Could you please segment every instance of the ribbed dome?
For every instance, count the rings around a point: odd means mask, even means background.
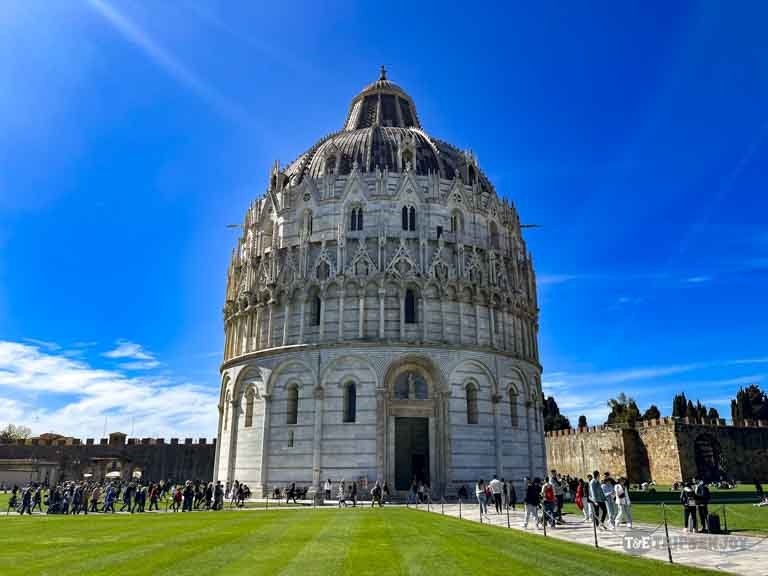
[[[415,173],[423,175],[436,174],[445,179],[453,179],[458,173],[464,182],[471,182],[478,178],[481,186],[490,191],[493,187],[476,166],[472,156],[444,142],[431,137],[422,130],[413,101],[401,87],[387,79],[383,66],[380,78],[363,89],[352,101],[343,129],[322,139],[288,166],[285,172],[293,186],[300,183],[305,176],[317,178],[331,172],[341,175],[349,173],[355,164],[361,172],[372,172],[385,169],[391,172],[402,172],[410,164]]]

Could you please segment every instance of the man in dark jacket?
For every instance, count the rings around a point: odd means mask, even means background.
[[[698,509],[700,521],[701,531],[706,533],[708,530],[708,507],[711,497],[709,489],[701,478],[696,482],[694,491],[695,497],[695,501]]]

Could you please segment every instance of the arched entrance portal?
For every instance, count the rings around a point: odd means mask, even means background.
[[[385,479],[396,492],[404,493],[409,489],[413,480],[429,485],[433,494],[442,494],[445,484],[447,434],[445,413],[447,409],[446,398],[439,373],[429,360],[419,357],[404,358],[391,366],[385,379],[384,395],[386,404],[385,417]]]
[[[708,434],[701,434],[696,439],[694,444],[695,456],[697,471],[697,477],[702,479],[707,482],[712,481],[720,480],[720,457],[721,451],[720,446],[716,439]]]

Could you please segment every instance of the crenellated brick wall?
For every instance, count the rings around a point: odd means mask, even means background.
[[[79,479],[88,473],[96,480],[102,479],[107,472],[118,470],[124,480],[131,478],[136,470],[141,470],[143,478],[150,480],[171,479],[176,480],[197,479],[209,481],[212,477],[216,440],[186,438],[186,439],[171,438],[169,442],[162,438],[127,438],[125,434],[115,433],[108,438],[97,439],[89,438],[84,442],[76,438],[40,438],[20,440],[10,444],[0,444],[0,482],[17,483],[32,480],[53,483],[62,479]]]
[[[615,428],[602,426],[546,433],[548,468],[556,468],[559,472],[582,477],[594,470],[609,471],[616,476],[625,475],[633,482],[652,480],[666,484],[704,474],[706,458],[701,455],[710,449],[728,477],[743,481],[751,481],[756,478],[768,480],[768,421],[744,421],[737,426],[729,425],[723,419],[675,419],[667,417],[662,419],[641,422],[634,428]],[[697,443],[699,452],[697,459]]]

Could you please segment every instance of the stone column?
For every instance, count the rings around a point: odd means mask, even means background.
[[[481,341],[480,334],[480,307],[479,300],[475,299],[475,325],[476,345],[480,345]]]
[[[494,348],[496,344],[495,323],[493,302],[489,299],[488,305],[489,319],[490,346]]]
[[[380,288],[378,292],[379,296],[379,338],[384,340],[385,330],[385,301],[386,289]]]
[[[270,394],[263,394],[264,404],[264,414],[263,427],[261,441],[261,462],[260,477],[262,496],[267,496],[269,491],[268,482],[270,430],[271,428],[271,400],[272,398]]]
[[[496,473],[498,478],[504,477],[503,464],[503,454],[502,431],[501,416],[499,412],[499,408],[502,396],[495,394],[492,397],[493,414],[494,422],[494,431],[496,466]]]
[[[299,332],[299,338],[298,343],[303,345],[304,341],[305,314],[306,301],[303,293],[300,297],[301,297],[299,323],[300,321]]]
[[[267,332],[267,336],[266,340],[267,348],[271,348],[273,344],[273,315],[275,300],[270,298],[268,305],[268,315]]]
[[[238,396],[234,395],[230,403],[230,408],[232,416],[230,426],[228,454],[227,485],[229,485],[233,482],[236,468],[237,444],[237,434],[239,423],[239,403]]]
[[[341,288],[339,292],[339,299],[338,322],[338,340],[344,340],[344,305],[345,293],[344,288]]]
[[[464,304],[462,295],[459,295],[458,300],[459,317],[458,326],[458,330],[459,334],[458,341],[459,344],[463,343],[463,326]]]
[[[440,328],[441,332],[440,338],[443,343],[446,339],[445,322],[445,306],[444,297],[441,293],[440,298],[440,308],[441,324]]]
[[[319,337],[319,342],[323,342],[325,333],[325,294],[320,295],[320,314]]]
[[[401,289],[400,298],[400,320],[399,324],[400,330],[400,339],[401,341],[405,340],[405,291]]]
[[[427,299],[423,297],[419,299],[419,307],[421,310],[422,332],[422,338],[424,341],[428,340],[428,321],[429,321],[427,309]]]
[[[382,388],[377,388],[376,393],[377,408],[376,425],[377,466],[377,479],[384,481],[386,480],[386,421],[387,417],[386,410],[386,389]],[[394,490],[394,485],[390,487]]]
[[[313,457],[313,462],[312,477],[313,487],[318,491],[321,487],[321,453],[322,445],[321,441],[322,435],[323,404],[324,400],[324,391],[322,387],[318,385],[314,390],[314,400],[315,404],[314,417]]]
[[[256,332],[256,336],[255,349],[258,350],[261,348],[261,312],[263,304],[259,303],[256,308],[255,327]]]
[[[223,407],[220,403],[217,408],[218,410],[218,414],[217,439],[215,447],[215,454],[214,461],[215,463],[213,475],[213,482],[216,483],[219,477],[221,444],[220,440],[222,436]],[[103,470],[102,472],[102,479],[103,477]]]
[[[364,339],[364,315],[365,293],[364,287],[361,291],[362,292],[359,298],[359,307],[358,330],[358,335],[359,339]]]
[[[283,322],[282,346],[286,346],[288,342],[288,338],[290,318],[290,299],[287,293],[284,307]]]

